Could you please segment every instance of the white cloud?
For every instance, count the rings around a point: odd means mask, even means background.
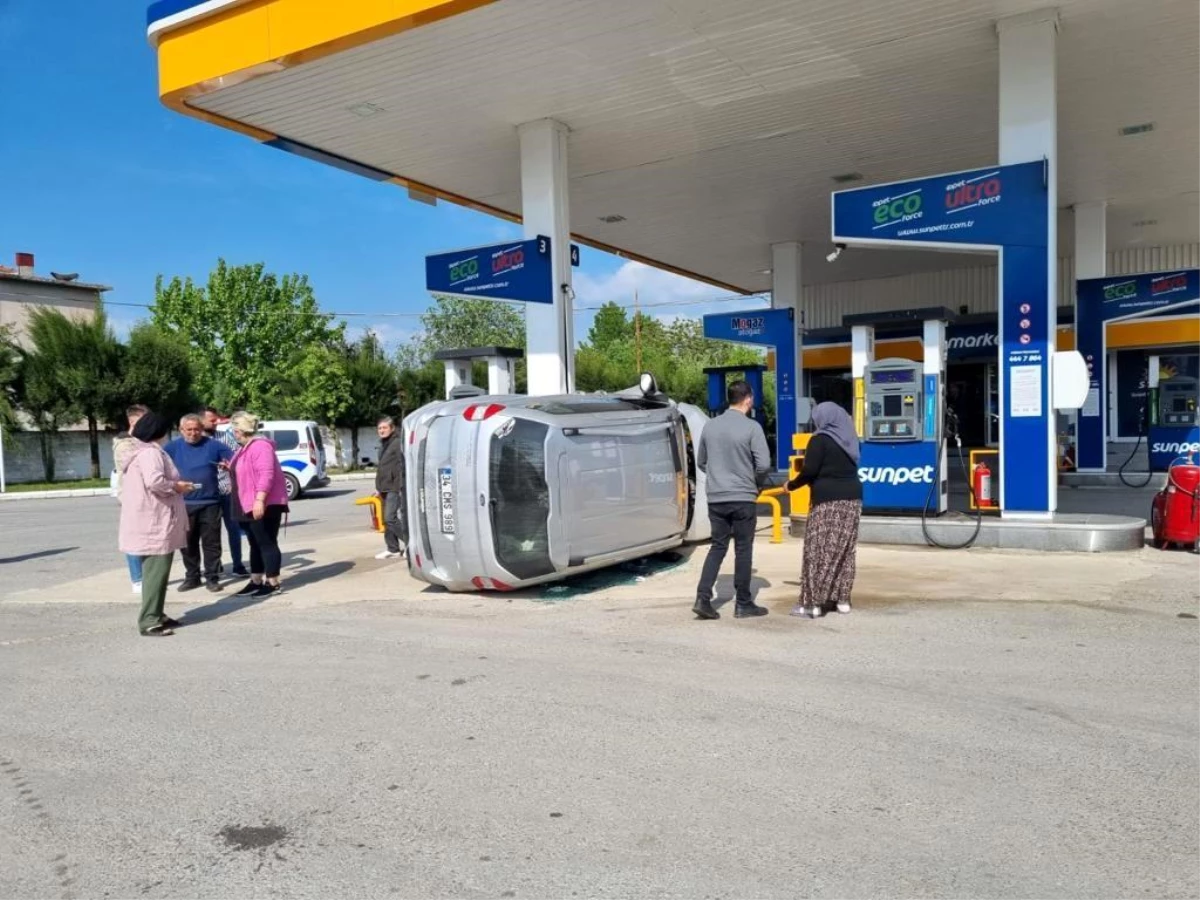
[[[577,342],[585,338],[594,317],[594,308],[610,301],[632,310],[636,293],[640,307],[646,315],[654,317],[667,324],[681,318],[698,318],[710,313],[762,308],[767,304],[762,299],[738,296],[727,290],[681,276],[634,261],[629,261],[622,264],[616,271],[596,277],[584,272],[577,272],[573,280],[577,314],[575,322],[575,334]]]

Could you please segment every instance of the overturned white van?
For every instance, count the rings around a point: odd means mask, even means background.
[[[545,396],[479,396],[429,404],[405,418],[407,510],[409,526],[408,565],[413,576],[452,591],[512,590],[637,558],[710,537],[702,474],[694,469],[694,448],[707,417],[699,408],[674,402],[657,393],[636,390],[613,394]]]

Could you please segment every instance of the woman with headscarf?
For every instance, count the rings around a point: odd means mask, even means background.
[[[801,473],[787,484],[789,491],[808,486],[811,490],[810,509],[806,525],[799,601],[791,612],[793,616],[819,618],[831,606],[841,613],[850,613],[851,594],[856,572],[856,550],[862,506],[862,487],[858,476],[859,444],[853,422],[847,412],[834,402],[822,402],[814,409],[812,419],[815,431],[806,450]]]
[[[174,552],[187,545],[188,516],[183,496],[193,490],[193,484],[181,480],[178,470],[162,448],[170,431],[170,421],[156,413],[145,412],[131,430],[132,446],[121,456],[119,550],[138,559],[142,571],[141,591],[142,601],[137,629],[144,636],[169,636],[180,623],[164,615],[165,598]]]

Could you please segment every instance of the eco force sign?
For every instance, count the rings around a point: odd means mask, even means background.
[[[997,250],[1000,256],[1000,312],[996,342],[1001,368],[1002,412],[1000,470],[1020,473],[1018,477],[1000,479],[1004,512],[1046,513],[1056,508],[1055,438],[1050,405],[1049,364],[1056,318],[1050,274],[1053,257],[1049,250],[1049,168],[1043,160],[1020,164],[982,168],[909,181],[836,192],[832,195],[832,241],[850,245]],[[958,350],[952,342],[947,352]]]
[[[836,192],[832,196],[835,241],[852,241],[859,243],[904,241],[909,242],[967,244],[990,246],[1034,240],[1044,245],[1046,236],[1036,233],[1037,195],[1028,189],[1028,173],[1020,171],[1021,165],[975,170],[896,184]],[[1034,163],[1035,174],[1039,179],[1041,163]],[[1031,215],[1034,223],[1018,221]]]
[[[553,302],[550,248],[550,238],[541,236],[533,239],[426,256],[426,289],[432,293],[462,296],[471,298],[531,302],[549,304]]]

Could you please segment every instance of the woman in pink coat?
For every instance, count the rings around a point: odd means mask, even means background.
[[[234,414],[231,420],[231,429],[240,448],[229,463],[234,498],[235,514],[247,536],[250,549],[250,564],[251,580],[238,594],[261,599],[280,592],[281,553],[278,541],[278,534],[283,517],[288,511],[286,481],[276,454],[274,442],[257,433],[260,423],[256,416],[244,412]]]
[[[128,555],[140,557],[142,572],[141,594],[142,600],[138,623],[139,632],[145,636],[169,636],[180,623],[164,615],[165,598],[174,552],[186,546],[188,518],[182,495],[193,490],[192,484],[180,480],[180,473],[161,448],[171,428],[168,419],[148,411],[137,422],[132,431],[133,447],[120,461],[121,471],[119,538],[119,549]]]

